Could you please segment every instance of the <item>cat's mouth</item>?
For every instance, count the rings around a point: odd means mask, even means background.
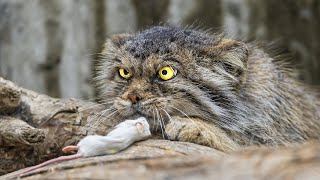
[[[142,104],[144,103],[135,103],[137,104],[132,104],[130,108],[131,112],[132,110],[133,115],[143,116],[147,118],[153,117],[152,116],[151,107],[149,107]]]
[[[126,118],[135,118],[139,116],[140,117],[142,116],[147,118],[148,119],[153,119],[158,117],[156,116],[164,116],[163,112],[165,101],[156,101],[153,99],[146,100],[144,101],[140,101],[136,103],[132,103],[129,101],[120,98],[116,100],[114,104],[120,115],[125,117]]]
[[[142,102],[132,103],[129,101],[118,98],[115,102],[114,105],[116,108],[119,114],[127,118],[135,117],[141,115],[139,116],[149,117],[150,115],[150,111],[149,113],[148,108],[144,107]]]

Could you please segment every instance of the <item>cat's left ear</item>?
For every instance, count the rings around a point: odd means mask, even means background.
[[[203,49],[206,55],[211,57],[215,62],[220,63],[221,63],[227,72],[235,76],[235,77],[239,77],[244,71],[247,65],[247,61],[249,52],[248,49],[247,45],[243,42],[231,39],[226,38],[222,38],[221,40],[215,43],[211,46],[207,48]]]
[[[119,47],[123,45],[123,43],[124,45],[126,41],[130,39],[133,35],[129,34],[113,34],[115,35],[111,35],[110,40],[111,38],[111,42],[116,46]]]
[[[115,35],[111,35],[110,38],[108,38],[103,46],[103,48],[101,54],[107,54],[107,53],[110,49],[119,48],[127,42],[133,35],[129,34],[113,34]]]

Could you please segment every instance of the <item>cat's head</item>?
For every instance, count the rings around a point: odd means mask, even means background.
[[[154,27],[133,35],[125,34],[115,35],[108,39],[106,43],[97,67],[97,71],[96,84],[99,90],[102,101],[116,109],[119,114],[126,118],[137,115],[158,119],[162,118],[167,120],[174,116],[190,116],[198,117],[202,119],[217,119],[225,113],[226,106],[231,105],[233,99],[237,92],[239,86],[244,77],[248,52],[246,45],[244,43],[234,40],[225,38],[221,35],[213,35],[198,31],[173,27]]]

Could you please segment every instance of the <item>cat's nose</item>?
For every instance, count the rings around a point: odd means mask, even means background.
[[[129,98],[133,104],[134,104],[141,100],[141,97],[137,94],[128,94],[127,98],[128,96],[128,100]]]

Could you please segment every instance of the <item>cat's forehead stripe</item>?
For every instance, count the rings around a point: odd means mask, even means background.
[[[214,37],[208,34],[203,32],[186,29],[182,29],[175,27],[153,27],[153,28],[143,31],[135,36],[128,40],[125,45],[125,49],[135,57],[144,60],[148,57],[153,54],[163,54],[170,53],[172,49],[172,43],[180,47],[194,49],[199,49],[204,46],[208,46],[214,42]]]
[[[168,57],[161,59],[164,61],[168,61],[175,62],[181,64],[181,61],[180,63],[179,59],[172,57]]]

